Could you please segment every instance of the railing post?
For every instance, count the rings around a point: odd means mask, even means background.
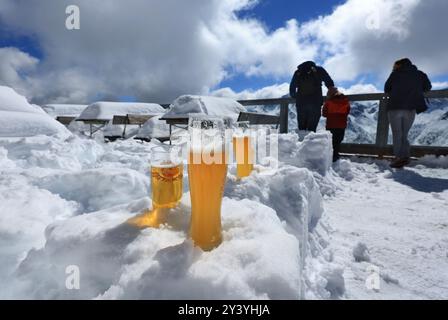
[[[280,106],[280,132],[281,134],[288,133],[288,120],[289,108],[289,104],[287,103],[282,103]]]
[[[387,147],[388,143],[389,129],[389,123],[387,111],[388,97],[384,96],[380,101],[377,127],[376,144],[377,147],[383,148]]]

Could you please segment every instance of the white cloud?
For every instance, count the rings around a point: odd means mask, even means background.
[[[115,98],[121,95],[136,95],[140,100],[169,101],[181,94],[207,92],[225,78],[227,68],[250,75],[280,76],[291,72],[300,59],[312,58],[314,50],[298,45],[298,24],[293,21],[270,34],[259,21],[237,18],[235,11],[254,5],[257,1],[247,0],[191,0],[187,1],[171,0],[155,1],[139,0],[121,1],[78,0],[64,1],[44,0],[30,2],[3,0],[0,9],[0,19],[10,27],[23,33],[36,36],[44,52],[44,58],[39,64],[37,69],[28,76],[34,80],[27,93],[37,101],[66,102],[83,102],[94,98],[98,94]],[[65,7],[69,4],[79,5],[81,12],[81,31],[69,31],[65,29]],[[12,84],[6,79],[3,84]]]
[[[0,48],[0,83],[6,83],[14,87],[21,92],[25,92],[25,88],[23,87],[26,83],[26,80],[21,77],[20,73],[32,70],[37,66],[38,60],[23,52],[15,48],[7,47],[3,48]]]
[[[38,62],[28,55],[17,50],[0,61],[0,84],[26,89],[28,96],[38,102],[60,102],[83,103],[105,96],[114,99],[123,95],[135,95],[139,100],[169,102],[177,96],[186,93],[208,93],[223,80],[236,74],[265,77],[274,81],[291,77],[298,63],[304,60],[317,59],[326,67],[337,81],[355,81],[367,74],[376,74],[379,82],[386,79],[394,60],[406,55],[431,76],[447,75],[448,61],[445,56],[448,49],[448,42],[440,39],[440,31],[448,28],[446,16],[448,2],[441,0],[349,0],[335,9],[333,13],[301,25],[295,20],[287,21],[283,27],[271,32],[258,20],[238,18],[236,12],[265,0],[107,0],[53,0],[27,1],[1,0],[0,5],[0,19],[7,28],[18,33],[35,37],[43,51],[43,60]],[[75,4],[81,8],[81,31],[69,31],[65,29],[65,6]],[[278,95],[286,86],[282,84],[259,90],[247,90],[234,94],[248,97]],[[214,93],[222,94],[225,89]]]
[[[390,72],[394,61],[402,57],[409,57],[420,67],[434,76],[448,74],[448,61],[445,57],[448,50],[448,42],[440,39],[440,31],[448,28],[446,13],[448,9],[448,2],[441,0],[349,0],[344,4],[340,6],[330,15],[310,22],[302,26],[302,32],[315,39],[328,71],[333,74],[336,80],[353,80],[357,77],[364,74],[377,74],[381,80]]]
[[[444,81],[446,82],[434,82],[433,85],[433,89],[437,90],[448,89],[448,81]]]
[[[372,84],[357,84],[347,88],[339,88],[339,90],[345,94],[359,94],[374,93],[378,93],[382,92],[382,91]]]
[[[229,88],[224,88],[220,89],[210,92],[211,95],[220,97],[224,97],[233,98],[239,100],[265,99],[274,98],[280,98],[284,96],[289,95],[289,83],[284,83],[282,84],[268,86],[258,90],[244,90],[240,92],[236,92]]]

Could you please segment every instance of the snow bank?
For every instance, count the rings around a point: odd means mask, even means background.
[[[46,232],[47,241],[45,248],[31,252],[18,269],[21,280],[25,282],[32,278],[27,291],[33,297],[46,298],[159,299],[296,299],[300,290],[299,249],[297,240],[287,233],[273,210],[253,201],[224,199],[223,216],[224,242],[215,250],[207,253],[193,247],[187,239],[189,216],[184,213],[188,201],[185,197],[180,209],[172,210],[167,228],[139,230],[124,223],[128,218],[138,213],[150,204],[148,200],[143,199],[124,206],[76,217],[51,225]],[[83,278],[81,290],[65,290],[66,268],[69,264],[79,266]]]
[[[59,116],[72,116],[77,117],[89,106],[87,105],[82,105],[62,104],[49,104],[44,106],[41,108],[51,116],[55,118]]]
[[[39,114],[22,112],[4,112],[0,111],[0,137],[27,137],[41,135],[53,135],[68,136],[69,134],[68,130],[61,124],[57,122],[48,116]]]
[[[169,125],[164,121],[159,120],[164,116],[162,115],[149,119],[144,125],[143,125],[136,135],[137,138],[150,138],[148,139],[155,138],[164,138],[169,137]],[[178,129],[173,130],[178,132]]]
[[[332,137],[330,133],[326,131],[322,131],[317,133],[310,133],[304,138],[303,142],[299,142],[298,135],[294,134],[279,135],[279,155],[280,161],[297,167],[305,168],[318,173],[324,177],[332,165],[332,156],[333,152],[332,145]]]
[[[342,272],[332,264],[332,255],[328,247],[328,227],[320,220],[323,210],[320,180],[315,179],[326,166],[315,162],[325,162],[327,153],[321,151],[319,160],[317,150],[326,150],[329,142],[323,134],[317,134],[300,143],[295,135],[280,136],[280,167],[273,169],[257,166],[257,171],[245,179],[237,180],[230,167],[223,203],[222,216],[224,241],[215,251],[205,252],[193,247],[188,238],[191,207],[187,182],[189,173],[185,170],[185,185],[183,198],[179,207],[170,211],[166,225],[159,229],[137,229],[127,224],[127,220],[151,208],[148,161],[153,143],[143,144],[128,140],[110,144],[104,144],[74,136],[65,140],[45,136],[0,140],[0,164],[7,174],[1,174],[0,206],[6,204],[7,214],[2,216],[0,260],[7,261],[0,269],[1,281],[0,298],[33,298],[166,299],[286,299],[338,297],[344,290]],[[67,290],[65,286],[67,277],[66,268],[72,265],[79,266],[81,274],[81,290]],[[292,153],[303,159],[295,162]],[[311,149],[311,141],[319,145]]]
[[[70,134],[68,130],[61,124],[54,120],[43,111],[40,107],[29,104],[25,97],[19,95],[12,89],[8,87],[0,86],[0,137],[27,137],[39,135],[58,135],[61,137],[68,137]]]
[[[112,120],[114,115],[120,115],[124,116],[128,114],[162,114],[165,110],[163,107],[157,104],[145,103],[135,103],[113,102],[97,102],[90,105],[83,111],[79,117],[80,120],[90,120],[94,119],[99,120]]]
[[[91,168],[100,159],[104,152],[102,146],[91,140],[84,140],[74,136],[64,140],[53,137],[41,136],[9,139],[8,138],[0,139],[0,147],[2,147],[7,151],[8,159],[21,169],[30,169],[30,171],[37,169],[44,169],[73,171]]]
[[[174,101],[169,110],[165,115],[170,116],[176,115],[197,114],[205,114],[211,116],[230,118],[236,121],[240,112],[245,112],[246,108],[236,101],[231,99],[205,96],[200,96],[186,95],[180,97]]]
[[[29,104],[29,103],[25,97],[20,95],[13,89],[9,87],[4,86],[0,86],[0,111],[22,112],[29,113],[46,114],[39,106]]]
[[[40,187],[60,196],[60,197],[69,201],[74,201],[80,204],[80,213],[87,213],[111,207],[144,197],[149,193],[149,179],[144,175],[133,170],[123,169],[115,169],[103,170],[94,169],[92,170],[85,170],[78,172],[58,174],[40,179],[36,184]],[[88,194],[83,190],[89,190]]]

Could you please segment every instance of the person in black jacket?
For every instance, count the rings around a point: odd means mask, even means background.
[[[393,137],[393,142],[395,159],[390,166],[394,168],[401,168],[409,164],[410,160],[410,144],[408,139],[408,135],[415,119],[416,114],[428,110],[424,96],[424,92],[431,91],[432,85],[427,75],[418,69],[408,58],[404,58],[395,62],[392,73],[385,84],[385,93],[389,95],[389,100],[387,108],[389,121],[391,126]]]
[[[298,127],[299,131],[311,131],[316,132],[321,115],[321,108],[323,104],[322,82],[324,82],[327,88],[329,89],[334,87],[334,82],[325,69],[316,65],[312,60],[299,65],[294,75],[290,84],[290,96],[296,99],[296,103],[298,123]]]

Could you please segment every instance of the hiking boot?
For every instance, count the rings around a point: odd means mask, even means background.
[[[402,168],[406,165],[409,164],[409,160],[407,159],[401,159],[399,158],[395,160],[390,164],[391,169],[392,168],[400,169]]]

